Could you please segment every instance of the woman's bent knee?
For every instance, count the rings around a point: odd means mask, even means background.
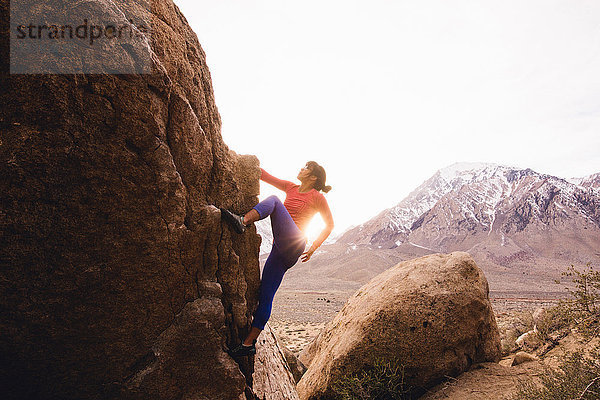
[[[276,202],[281,203],[281,201],[277,195],[272,195],[268,197],[264,200],[268,200]]]

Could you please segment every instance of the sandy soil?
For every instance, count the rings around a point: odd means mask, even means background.
[[[317,336],[319,332],[342,308],[349,297],[355,293],[355,287],[342,288],[330,291],[322,290],[314,290],[304,291],[300,289],[281,287],[277,293],[274,300],[271,318],[269,323],[283,344],[293,352],[297,354]],[[533,326],[526,326],[530,321],[531,315],[538,307],[549,307],[556,303],[557,299],[545,298],[511,297],[491,297],[492,304],[501,334],[505,333],[512,329],[531,329]]]
[[[354,293],[342,292],[329,292],[290,290],[280,289],[275,296],[271,318],[269,323],[282,343],[296,355],[317,336],[320,331],[341,309],[350,295]]]

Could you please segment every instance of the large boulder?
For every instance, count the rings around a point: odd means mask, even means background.
[[[339,313],[301,354],[300,360],[310,366],[296,387],[302,400],[333,398],[333,388],[341,377],[372,368],[378,360],[390,361],[399,360],[404,367],[406,385],[417,395],[442,380],[447,376],[456,376],[468,369],[474,363],[499,360],[501,352],[499,335],[495,319],[488,296],[487,280],[468,253],[456,252],[449,254],[436,254],[402,262],[375,277],[350,298]]]
[[[54,74],[18,75],[9,73],[9,0],[0,0],[0,332],[0,391],[3,399],[251,399],[252,359],[237,364],[224,350],[237,344],[248,331],[260,284],[258,253],[260,240],[254,229],[237,236],[221,220],[218,206],[240,213],[248,210],[258,201],[260,169],[256,157],[238,155],[225,145],[204,52],[192,30],[172,0],[103,0],[31,2],[43,15],[53,10],[77,22],[93,18],[107,18],[112,22],[144,21],[153,27],[151,36],[142,35],[123,48],[115,65],[99,63],[82,50],[71,53],[63,62],[85,65],[106,74]],[[152,70],[146,74],[110,74],[114,66],[146,59]],[[31,23],[47,21],[31,14]]]

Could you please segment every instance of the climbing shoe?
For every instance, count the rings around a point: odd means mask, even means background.
[[[256,354],[256,349],[255,345],[256,341],[255,339],[253,343],[251,346],[247,346],[243,345],[243,343],[238,346],[232,350],[228,351],[229,354],[233,357],[240,357],[245,356],[252,355]]]
[[[243,233],[245,231],[246,227],[243,222],[243,217],[235,214],[223,208],[220,208],[221,213],[221,217],[227,221],[231,225],[235,231],[239,234]]]

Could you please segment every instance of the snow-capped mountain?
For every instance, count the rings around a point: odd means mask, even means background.
[[[583,187],[590,188],[598,190],[600,190],[600,173],[597,173],[583,178],[582,177],[578,184]]]
[[[501,236],[522,231],[530,225],[551,227],[566,223],[571,224],[577,219],[581,225],[600,227],[600,199],[593,190],[600,177],[600,173],[582,179],[576,184],[560,178],[538,173],[532,170],[487,163],[458,163],[440,170],[394,207],[384,211],[368,222],[347,232],[339,239],[337,243],[378,246],[392,248],[404,243],[410,243],[439,251],[446,251],[444,243],[455,243],[458,236],[483,232],[489,235],[496,230]]]

